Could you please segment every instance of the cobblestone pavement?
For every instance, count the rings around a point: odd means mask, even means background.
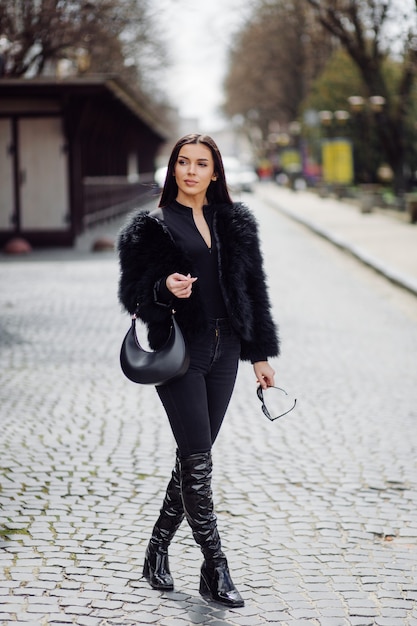
[[[250,365],[242,364],[228,415],[214,451],[214,488],[219,524],[234,580],[247,603],[243,609],[229,610],[206,602],[197,594],[201,555],[184,523],[169,552],[177,589],[170,593],[155,592],[140,578],[144,551],[162,499],[174,456],[174,444],[154,389],[136,386],[123,378],[118,365],[118,349],[129,322],[116,303],[117,263],[113,252],[98,254],[76,251],[42,253],[0,263],[1,400],[0,539],[0,624],[107,626],[209,624],[213,626],[307,626],[417,626],[417,393],[416,382],[417,318],[414,298],[251,195],[249,202],[259,219],[274,310],[281,327],[283,357],[273,361],[278,383],[298,399],[296,411],[271,424],[261,412]]]

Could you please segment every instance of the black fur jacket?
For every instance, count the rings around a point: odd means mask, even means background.
[[[219,252],[219,264],[220,282],[225,303],[233,327],[241,339],[241,360],[248,360],[253,363],[279,354],[279,341],[276,327],[272,318],[257,230],[257,224],[249,208],[241,203],[216,205],[214,213],[213,230]],[[138,315],[148,327],[149,346],[153,349],[160,347],[168,336],[171,307],[157,302],[155,287],[159,280],[175,272],[194,275],[192,262],[172,238],[165,224],[148,212],[140,211],[132,216],[120,234],[118,242],[120,265],[119,298],[125,309],[131,314],[138,309]],[[187,299],[174,298],[173,307],[176,312],[176,318],[186,338],[192,340],[206,328],[207,319],[201,302],[198,281],[193,285],[192,296]]]

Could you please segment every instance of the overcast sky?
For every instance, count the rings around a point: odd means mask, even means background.
[[[232,35],[244,21],[251,3],[240,0],[212,0],[196,2],[195,0],[154,0],[152,6],[158,7],[157,12],[158,26],[166,40],[172,66],[167,76],[166,90],[174,106],[178,107],[181,117],[199,118],[202,131],[210,131],[222,124],[217,111],[223,100],[222,85],[226,70],[227,51],[230,44]]]

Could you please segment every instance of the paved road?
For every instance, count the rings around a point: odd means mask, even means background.
[[[1,400],[0,483],[0,624],[73,624],[89,626],[152,624],[167,626],[206,624],[217,626],[417,626],[417,390],[416,386],[417,322],[415,299],[255,197],[248,197],[259,219],[275,315],[281,326],[284,354],[274,362],[278,383],[299,399],[295,412],[271,424],[261,413],[250,365],[242,365],[227,420],[215,448],[215,491],[219,524],[235,581],[246,601],[244,609],[228,610],[204,602],[197,593],[200,556],[184,523],[171,550],[171,565],[176,581],[176,592],[162,594],[153,590],[140,578],[144,552],[173,460],[174,446],[154,390],[133,385],[118,370],[118,348],[129,323],[116,302],[117,263],[114,253],[90,254],[84,251],[40,254],[0,263]]]

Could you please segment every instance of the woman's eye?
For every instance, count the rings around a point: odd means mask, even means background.
[[[184,159],[181,158],[177,160],[177,164],[181,166],[186,166],[188,163],[189,162]],[[200,167],[205,168],[209,165],[207,163],[203,162],[196,163]]]

